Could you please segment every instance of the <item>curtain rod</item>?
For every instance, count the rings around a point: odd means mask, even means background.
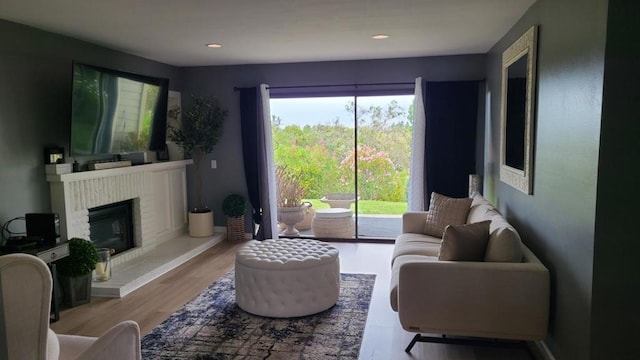
[[[387,83],[366,83],[356,84],[358,83],[350,84],[335,84],[313,85],[286,86],[268,86],[267,89],[289,89],[312,88],[316,88],[339,87],[347,87],[370,86],[381,86],[404,85],[414,85],[416,82],[391,82]],[[234,91],[238,91],[243,88],[238,87],[234,87]]]

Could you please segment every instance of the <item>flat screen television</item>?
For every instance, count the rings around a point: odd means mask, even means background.
[[[113,154],[122,154],[149,150],[156,151],[164,149],[166,141],[166,131],[168,88],[168,79],[145,76],[78,63],[73,63],[70,150],[70,156],[81,156]]]

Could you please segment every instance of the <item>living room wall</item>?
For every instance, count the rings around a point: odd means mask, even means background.
[[[43,150],[47,146],[63,146],[68,151],[70,129],[72,60],[104,67],[153,76],[169,78],[171,89],[179,90],[180,84],[179,69],[171,66],[67,37],[6,21],[0,19],[0,170],[0,224],[29,212],[51,212],[49,186],[45,179],[44,158]],[[16,230],[23,225],[18,222]]]
[[[557,359],[597,359],[591,356],[589,342],[599,341],[591,335],[595,227],[603,84],[607,7],[607,0],[538,0],[502,39],[488,53],[487,77],[490,94],[490,143],[486,151],[489,156],[485,165],[488,188],[486,194],[518,229],[524,241],[541,259],[550,270],[552,287],[549,332],[545,344]],[[533,195],[526,195],[499,181],[499,140],[501,59],[502,53],[509,45],[534,24],[539,25],[535,140],[534,145]]]
[[[640,89],[637,85],[640,80],[640,43],[637,39],[640,35],[640,29],[637,24],[640,11],[640,1],[609,0],[606,42],[603,104],[600,141],[593,270],[591,359],[640,359],[640,343],[637,338],[640,333],[640,313],[637,308],[640,303],[640,268],[639,264],[640,244],[637,233],[639,192],[634,190],[638,185],[640,162],[640,112],[638,107],[640,103]]]
[[[296,86],[334,84],[350,84],[404,82],[413,82],[417,76],[429,81],[482,80],[485,76],[485,55],[454,56],[376,60],[322,62],[254,65],[183,68],[183,101],[188,94],[206,94],[216,96],[229,109],[229,115],[225,125],[223,137],[212,154],[208,155],[205,163],[209,164],[210,160],[217,159],[217,169],[208,168],[204,171],[203,194],[205,201],[214,211],[216,225],[225,225],[226,221],[221,209],[221,204],[225,196],[232,193],[246,194],[241,142],[239,97],[239,93],[234,91],[234,87],[245,87],[256,86],[263,83],[273,86]]]

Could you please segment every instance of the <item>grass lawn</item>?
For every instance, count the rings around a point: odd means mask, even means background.
[[[358,203],[359,214],[372,214],[395,215],[400,215],[407,211],[407,202],[390,202],[386,201],[364,200],[360,200]],[[312,203],[314,209],[320,209],[329,208],[329,205],[320,201],[320,199],[305,199],[305,201]],[[351,204],[351,210],[355,211],[355,204]]]

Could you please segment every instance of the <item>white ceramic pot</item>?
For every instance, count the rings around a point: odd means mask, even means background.
[[[189,212],[188,216],[189,226],[189,236],[194,237],[205,237],[213,235],[214,231],[213,211],[199,213]]]
[[[282,235],[287,236],[299,236],[299,231],[295,227],[296,224],[304,219],[304,210],[307,208],[302,206],[300,207],[278,207],[278,221],[285,224],[286,228],[283,230]]]

